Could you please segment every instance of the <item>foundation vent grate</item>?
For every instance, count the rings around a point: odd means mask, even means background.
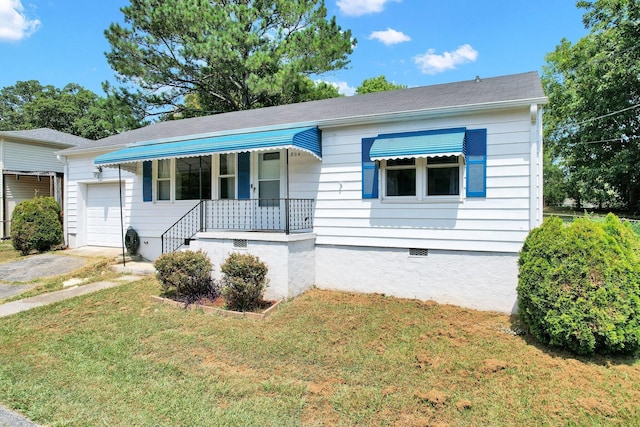
[[[236,249],[246,249],[248,246],[248,241],[245,239],[234,239],[233,242],[233,248]]]
[[[428,256],[428,249],[424,249],[413,248],[409,249],[409,256],[414,257],[424,257]]]

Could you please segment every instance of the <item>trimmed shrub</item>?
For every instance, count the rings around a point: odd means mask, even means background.
[[[232,253],[221,266],[221,270],[224,275],[222,281],[222,294],[229,309],[239,311],[252,311],[259,307],[262,302],[264,293],[268,283],[266,276],[268,271],[267,266],[256,257],[249,254]]]
[[[205,253],[201,251],[191,251],[187,250],[163,254],[154,261],[154,266],[157,272],[157,278],[161,283],[164,295],[169,295],[174,292],[176,299],[183,301],[187,304],[194,303],[204,298],[211,299],[215,299],[220,295],[218,284],[211,277],[211,272],[212,268],[211,261]]]
[[[13,247],[23,255],[27,255],[33,251],[43,252],[63,243],[63,232],[59,206],[53,197],[38,197],[33,199],[22,202],[16,206],[12,214],[11,223],[11,236]]]
[[[623,353],[636,353],[640,348],[640,242],[628,224],[622,224],[615,215],[609,214],[603,223],[598,224],[586,218],[577,219],[569,227],[565,227],[560,219],[553,217],[546,220],[540,228],[533,229],[525,241],[519,259],[520,267],[518,289],[519,303],[519,315],[534,336],[543,343],[568,349],[580,355]]]

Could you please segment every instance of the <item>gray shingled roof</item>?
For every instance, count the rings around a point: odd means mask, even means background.
[[[39,128],[39,129],[12,131],[0,131],[0,138],[10,139],[25,140],[71,147],[86,147],[91,144],[95,144],[95,141],[59,131],[47,128]]]
[[[101,147],[125,145],[130,143],[220,132],[232,132],[244,129],[302,124],[307,125],[321,125],[336,121],[371,116],[429,110],[513,102],[520,102],[524,105],[529,102],[536,103],[547,102],[537,72],[529,72],[520,74],[429,86],[411,88],[386,92],[337,98],[220,114],[174,121],[160,122],[141,128],[98,140],[95,145]],[[64,150],[67,154],[79,150],[75,149]]]

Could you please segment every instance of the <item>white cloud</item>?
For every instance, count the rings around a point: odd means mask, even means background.
[[[376,13],[381,12],[384,8],[385,4],[391,1],[398,2],[402,0],[337,0],[336,3],[342,13],[348,16],[359,16],[367,14]]]
[[[38,29],[41,23],[38,19],[31,20],[25,15],[23,6],[20,0],[0,0],[0,41],[18,41],[29,36]]]
[[[388,29],[384,31],[374,31],[370,34],[369,39],[375,39],[379,41],[388,46],[404,42],[407,42],[411,40],[411,38],[403,33],[390,28],[386,28]]]
[[[349,86],[347,82],[342,81],[338,82],[333,82],[322,80],[318,80],[318,82],[323,82],[338,88],[339,93],[346,96],[351,96],[355,94],[356,88]]]
[[[440,55],[435,53],[435,49],[430,49],[424,54],[415,56],[414,61],[423,74],[436,74],[448,70],[455,69],[457,65],[475,61],[478,57],[478,53],[470,44],[466,44],[459,47],[454,52],[445,52]]]

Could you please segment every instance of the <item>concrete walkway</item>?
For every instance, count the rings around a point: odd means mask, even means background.
[[[3,304],[0,305],[0,317],[4,317],[34,308],[42,306],[74,297],[87,294],[101,290],[111,288],[129,282],[140,280],[143,276],[135,275],[118,277],[111,281],[104,281],[96,282],[85,285],[68,288],[58,291],[43,294],[32,297]]]
[[[18,414],[0,405],[0,427],[38,427],[38,425],[32,422]]]

